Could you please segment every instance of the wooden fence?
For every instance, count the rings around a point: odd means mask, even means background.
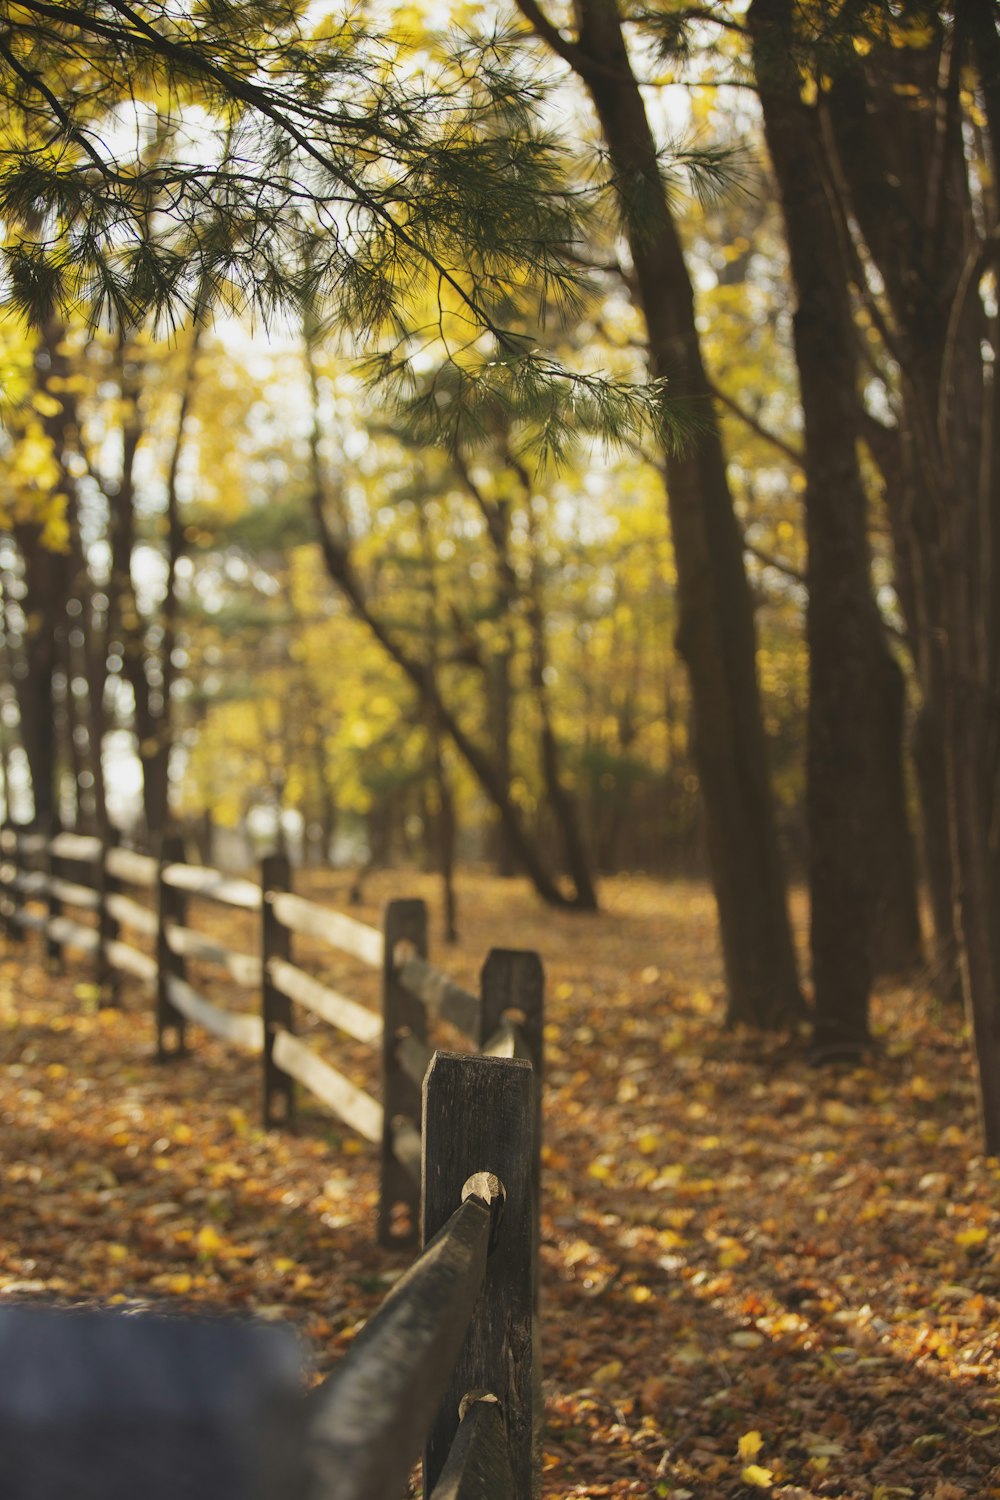
[[[444,1022],[482,1055],[527,1061],[533,1066],[534,1190],[537,1195],[541,1108],[544,978],[537,953],[493,948],[482,967],[479,995],[465,990],[427,960],[427,912],[422,900],[390,901],[381,930],[293,893],[287,859],[276,855],[263,860],[259,883],[185,861],[180,840],[165,840],[159,858],[65,830],[49,834],[7,827],[0,831],[0,918],[9,936],[18,940],[30,929],[41,932],[51,964],[61,965],[66,949],[92,955],[102,1003],[117,1004],[121,976],[128,975],[149,987],[154,997],[158,1057],[165,1060],[185,1054],[191,1023],[262,1057],[264,1123],[270,1128],[292,1123],[297,1083],[381,1152],[378,1239],[384,1245],[414,1242],[420,1205],[421,1085],[431,1059],[431,1029]],[[381,1013],[332,987],[295,961],[293,936],[305,936],[381,974]],[[371,1051],[372,1071],[381,1075],[381,1103],[295,1033],[297,1006]],[[204,900],[255,915],[258,936],[252,951],[237,950],[189,925],[189,904]],[[258,1001],[255,1009],[232,1010],[211,1000],[190,981],[190,961],[211,965]]]
[[[521,1060],[435,1053],[423,1087],[423,1252],[389,1294],[328,1380],[305,1397],[275,1327],[192,1323],[107,1313],[84,1314],[10,1305],[0,1310],[0,1444],[4,1452],[4,1494],[14,1500],[71,1492],[111,1500],[166,1500],[181,1488],[187,1500],[242,1500],[250,1491],[263,1500],[400,1500],[422,1446],[424,1495],[432,1500],[533,1500],[539,1489],[536,1347],[533,1338],[533,1205],[534,1107],[531,1068]]]

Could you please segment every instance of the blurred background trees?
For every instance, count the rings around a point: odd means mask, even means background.
[[[8,5],[1,59],[9,153],[0,181],[5,253],[2,753],[8,817],[133,825],[154,842],[173,818],[221,859],[224,838],[286,842],[300,858],[356,865],[420,859],[450,876],[457,858],[528,874],[545,901],[593,909],[605,871],[707,873],[716,891],[732,1021],[784,1026],[804,1015],[784,898],[788,876],[809,880],[815,1037],[822,1056],[854,1055],[867,1044],[872,979],[926,961],[944,999],[963,989],[976,1022],[991,1142],[1000,1143],[1000,767],[1000,489],[994,443],[1000,35],[993,6],[781,0],[646,7],[582,0],[572,14],[523,0],[507,31],[473,39],[493,17],[463,6],[450,39],[416,8],[392,31],[375,6],[321,21],[306,7],[63,6]]]

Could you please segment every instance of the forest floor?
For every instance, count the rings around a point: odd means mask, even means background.
[[[471,873],[460,879],[461,945],[432,944],[432,959],[470,988],[489,944],[538,948],[546,965],[548,1009],[542,1291],[546,1419],[544,1493],[549,1499],[614,1495],[729,1500],[768,1493],[783,1500],[957,1500],[1000,1496],[1000,1166],[978,1146],[970,1054],[961,1017],[939,1013],[921,984],[882,988],[874,1011],[879,1049],[864,1068],[814,1072],[802,1044],[722,1031],[722,981],[709,892],[700,885],[620,878],[606,882],[602,916],[561,915],[542,909],[524,886]],[[0,1296],[237,1309],[291,1321],[308,1341],[317,1372],[331,1368],[406,1262],[374,1245],[375,1150],[307,1110],[295,1135],[259,1131],[258,1063],[193,1030],[191,1056],[163,1067],[154,1063],[148,1001],[126,988],[124,1010],[98,1010],[88,961],[52,978],[35,937],[0,951]],[[436,883],[400,872],[372,877],[357,915],[374,923],[389,895],[425,895],[436,912]],[[302,877],[300,889],[344,907],[346,876]],[[372,1089],[359,1050],[345,1066]]]

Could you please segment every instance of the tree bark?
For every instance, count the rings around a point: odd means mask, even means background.
[[[858,455],[857,348],[845,270],[824,188],[815,112],[802,105],[794,45],[792,0],[754,0],[747,15],[767,144],[779,187],[797,301],[794,337],[805,429],[809,676],[810,686],[807,751],[811,933],[817,1051],[839,1055],[862,1049],[869,1039],[868,1005],[887,873],[886,800],[898,787],[901,767],[898,749],[892,754],[892,721],[901,722],[901,684],[887,650],[871,587],[866,494]]]
[[[917,560],[916,591],[921,626],[920,659],[928,700],[941,714],[954,901],[963,990],[974,1031],[986,1149],[1000,1152],[1000,894],[996,848],[1000,799],[1000,700],[996,633],[999,581],[996,535],[1000,520],[1000,476],[994,434],[998,400],[992,370],[998,331],[987,324],[978,292],[980,278],[1000,242],[1000,223],[976,221],[961,103],[962,79],[972,65],[980,74],[993,164],[1000,150],[1000,47],[995,6],[971,0],[950,14],[936,14],[928,45],[898,49],[882,42],[847,67],[827,99],[828,160],[842,203],[843,227],[861,234],[881,277],[886,313],[876,305],[882,336],[900,371],[898,400],[903,449],[927,503],[911,517],[909,541]],[[993,337],[991,361],[983,359],[983,345]],[[931,673],[940,665],[940,686]]]
[[[666,455],[668,501],[678,580],[679,614],[677,645],[691,677],[692,746],[700,784],[727,981],[729,1022],[780,1027],[795,1021],[803,1012],[789,925],[755,665],[755,623],[722,445],[700,349],[692,288],[639,85],[633,73],[615,0],[579,0],[575,7],[578,40],[570,43],[546,18],[535,0],[519,0],[520,8],[542,38],[569,63],[588,90],[598,115],[614,176],[647,332],[651,374],[669,383],[669,399],[689,404],[704,422],[703,429],[680,451],[670,448]]]

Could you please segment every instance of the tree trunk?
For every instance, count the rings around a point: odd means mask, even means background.
[[[788,919],[755,664],[756,633],[742,547],[696,326],[693,293],[639,85],[633,73],[615,0],[577,0],[578,42],[568,43],[532,0],[518,1],[537,31],[572,66],[589,91],[600,122],[616,184],[646,326],[652,375],[669,383],[669,399],[691,405],[706,425],[682,450],[670,448],[666,455],[668,501],[678,580],[679,610],[677,646],[688,667],[692,699],[692,746],[700,782],[728,988],[728,1022],[780,1027],[795,1021],[803,1012]]]
[[[974,1031],[986,1149],[1000,1151],[1000,894],[990,839],[998,837],[1000,713],[997,528],[1000,523],[1000,477],[994,433],[998,399],[993,374],[997,329],[988,327],[978,292],[980,276],[1000,232],[996,221],[979,231],[960,99],[971,64],[980,72],[993,163],[1000,152],[1000,49],[995,6],[970,0],[951,14],[936,13],[928,45],[896,49],[881,41],[863,60],[855,59],[828,98],[828,150],[838,189],[844,196],[843,221],[858,226],[882,280],[889,317],[882,320],[883,336],[901,371],[899,402],[903,450],[918,481],[916,495],[927,500],[907,518],[922,635],[919,655],[926,703],[941,713],[954,900],[963,990]],[[985,361],[983,347],[992,337],[993,349]]]
[[[811,919],[816,1045],[819,1053],[850,1054],[868,1042],[868,1007],[881,905],[887,894],[886,800],[896,792],[900,778],[899,751],[892,746],[893,699],[901,696],[871,591],[866,494],[858,456],[857,349],[844,265],[838,247],[836,227],[824,190],[814,112],[802,105],[793,42],[792,0],[753,0],[748,16],[767,144],[779,186],[797,300],[794,336],[805,428],[806,532],[809,551],[807,625],[810,688],[807,756]]]

